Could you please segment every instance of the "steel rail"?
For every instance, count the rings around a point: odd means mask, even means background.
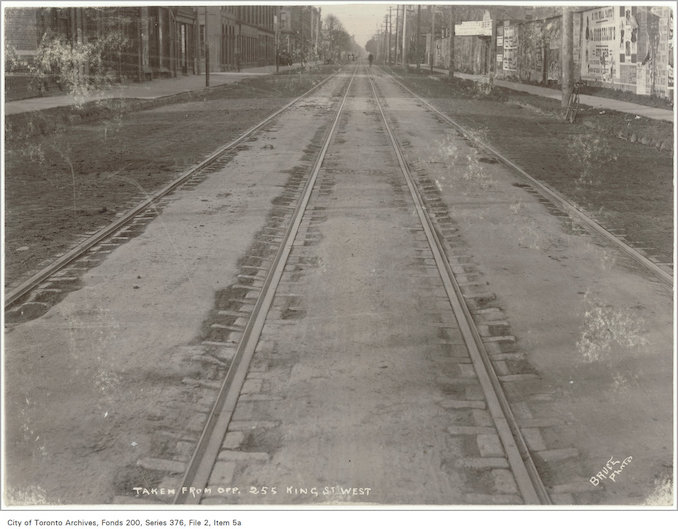
[[[75,261],[91,248],[112,235],[135,218],[140,213],[148,208],[180,186],[191,177],[227,152],[241,143],[264,126],[337,75],[335,72],[311,88],[243,133],[239,137],[214,151],[203,160],[184,172],[170,183],[136,206],[129,210],[121,217],[98,231],[80,243],[63,255],[12,290],[5,296],[4,305],[6,310],[53,274]]]
[[[335,132],[357,70],[357,66],[349,82],[335,118],[317,157],[311,174],[305,185],[302,196],[295,209],[293,216],[282,243],[278,250],[263,284],[261,292],[246,325],[232,361],[207,420],[177,492],[173,500],[173,504],[199,504],[202,498],[198,495],[182,494],[182,491],[190,488],[203,489],[207,484],[220,450],[234,411],[269,310],[271,306],[284,269],[324,159]]]
[[[488,410],[495,424],[499,436],[506,452],[509,463],[518,487],[526,504],[551,504],[550,498],[538,472],[504,392],[471,314],[464,300],[461,289],[455,277],[443,246],[435,229],[433,222],[427,213],[423,200],[404,157],[402,150],[390,127],[371,75],[368,78],[387,134],[397,157],[400,169],[409,189],[419,218],[425,233],[452,309],[459,326],[488,405]]]
[[[467,139],[491,153],[505,165],[509,167],[526,179],[546,198],[601,236],[611,242],[635,261],[645,267],[671,288],[674,283],[673,274],[667,271],[625,242],[616,236],[578,208],[562,195],[526,172],[525,170],[502,154],[496,149],[475,136],[463,126],[406,86],[392,74],[384,73],[390,77],[402,88],[423,103],[428,109],[453,126]]]

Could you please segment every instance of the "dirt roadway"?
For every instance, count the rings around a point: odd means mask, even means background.
[[[420,225],[387,137],[379,132],[382,124],[365,75],[355,79],[334,141],[323,165],[302,232],[298,236],[263,334],[253,360],[251,383],[260,386],[252,395],[242,395],[227,437],[242,438],[240,449],[263,457],[254,461],[229,460],[228,450],[220,459],[233,466],[232,484],[245,489],[266,487],[275,494],[206,499],[203,503],[286,504],[464,504],[474,494],[491,494],[491,486],[470,480],[461,463],[475,455],[462,438],[449,435],[448,428],[469,421],[470,409],[453,409],[448,402],[480,391],[473,375],[456,386],[450,381],[471,366],[469,356],[445,298],[442,283]],[[494,501],[510,497],[520,503],[512,477],[504,467],[492,474],[505,477],[508,483]],[[285,315],[285,303],[293,297],[297,317]],[[223,474],[210,478],[212,490],[222,484]],[[241,428],[242,422],[276,426]]]
[[[431,117],[422,120],[420,107],[384,79],[378,83],[387,99],[399,132],[410,145],[405,152],[413,168],[435,181],[445,202],[453,213],[473,260],[482,272],[480,282],[487,282],[497,298],[497,304],[507,315],[517,342],[512,352],[524,354],[539,375],[539,381],[504,383],[506,390],[525,426],[533,424],[550,425],[532,442],[545,480],[567,499],[619,505],[654,503],[658,494],[667,502],[671,479],[674,442],[672,425],[673,381],[672,296],[669,288],[641,272],[637,266],[593,236],[572,229],[570,221],[552,215],[520,186],[515,175],[460,139],[456,132]],[[630,455],[634,462],[615,483],[605,479],[596,487],[590,482],[612,457],[620,462]]]
[[[108,504],[133,486],[149,484],[157,473],[136,464],[145,459],[162,457],[174,446],[195,416],[201,396],[190,380],[208,380],[214,376],[213,365],[198,362],[191,354],[213,302],[215,293],[235,278],[238,260],[260,228],[273,201],[283,192],[286,181],[307,155],[298,146],[310,144],[325,125],[332,94],[345,82],[338,79],[322,90],[320,98],[305,101],[300,108],[283,116],[241,149],[227,166],[216,170],[195,189],[186,188],[174,194],[160,216],[149,224],[143,233],[111,252],[101,264],[86,272],[68,269],[66,275],[82,275],[80,288],[37,320],[5,326],[5,391],[6,420],[4,489],[8,503],[49,504]]]
[[[103,226],[212,152],[218,147],[236,138],[247,129],[317,83],[333,70],[324,66],[322,71],[313,74],[297,75],[263,76],[235,84],[216,87],[206,95],[197,94],[187,102],[162,106],[146,111],[124,112],[124,107],[106,119],[64,127],[54,134],[15,139],[11,134],[5,137],[5,288],[13,287],[52,260],[69,249],[85,234]]]
[[[672,124],[650,119],[636,120],[634,116],[609,111],[605,115],[584,111],[575,124],[565,123],[559,115],[558,102],[525,94],[512,94],[506,102],[506,90],[487,96],[474,87],[474,83],[462,81],[452,86],[444,80],[410,72],[396,71],[398,78],[441,110],[535,177],[559,192],[603,224],[626,238],[633,246],[645,249],[648,254],[664,263],[671,263],[673,258],[673,149],[659,151],[651,144],[632,143],[619,137],[634,137],[646,134],[670,143],[673,136]]]
[[[455,409],[449,397],[480,400],[475,389],[455,386],[468,370],[461,360],[450,366],[449,348],[437,349],[434,336],[446,346],[456,346],[452,323],[430,319],[438,311],[436,275],[409,260],[421,241],[411,232],[412,210],[390,173],[363,170],[380,138],[369,128],[374,109],[357,97],[345,125],[353,134],[338,137],[336,155],[328,160],[325,188],[326,218],[311,228],[303,256],[317,258],[284,287],[303,292],[306,305],[294,318],[273,312],[255,369],[269,377],[263,384],[270,405],[286,419],[277,431],[243,438],[240,448],[270,457],[271,466],[242,465],[231,477],[247,485],[270,483],[274,478],[299,487],[331,482],[379,491],[351,501],[395,503],[520,503],[509,475],[496,471],[488,481],[455,465],[470,453],[497,450],[492,442],[450,434],[450,426],[483,415]],[[11,326],[6,332],[8,391],[11,500],[20,502],[109,503],[133,485],[157,484],[158,474],[135,463],[146,458],[167,456],[160,450],[168,432],[187,432],[203,391],[183,381],[208,376],[209,370],[196,366],[189,354],[209,317],[215,292],[236,281],[237,266],[294,167],[303,163],[300,147],[310,145],[323,114],[310,104],[299,120],[282,120],[194,189],[176,194],[143,234],[114,250],[102,264],[84,275],[83,288],[35,321]],[[431,179],[458,228],[466,255],[495,294],[516,338],[515,360],[495,360],[500,374],[521,363],[532,376],[503,380],[555,503],[646,504],[665,481],[673,453],[671,382],[671,295],[587,234],[573,231],[566,221],[552,216],[534,197],[515,185],[516,177],[478,152],[380,78],[409,162],[421,179]],[[634,458],[617,481],[597,488],[589,481],[610,458]],[[261,420],[262,404],[241,408],[240,423]],[[316,500],[295,494],[290,503],[310,503]]]

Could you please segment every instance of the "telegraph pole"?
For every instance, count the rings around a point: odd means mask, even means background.
[[[491,21],[491,40],[490,44],[491,54],[491,58],[488,70],[489,75],[493,80],[496,75],[497,61],[497,32],[495,14],[490,11],[492,16]]]
[[[274,15],[274,25],[275,33],[274,37],[275,41],[275,57],[276,73],[279,73],[279,46],[281,14],[281,8],[279,7],[276,15]]]
[[[435,6],[431,5],[431,36],[429,50],[430,48],[430,55],[429,59],[430,63],[430,72],[433,73],[434,65],[434,55],[435,33]]]
[[[391,33],[393,30],[393,7],[389,7],[388,10],[388,60],[389,66],[391,63]]]
[[[407,28],[406,24],[407,22],[407,7],[405,4],[403,7],[403,18],[402,41],[402,65],[404,68],[408,68],[406,40]]]
[[[380,25],[379,28],[379,45],[377,49],[377,55],[374,60],[381,61],[381,59],[384,55],[384,33],[383,29]]]
[[[455,51],[455,10],[455,6],[451,5],[449,8],[449,42],[449,64],[448,79],[454,79],[455,59],[454,53]]]
[[[561,54],[562,60],[562,77],[561,81],[562,91],[561,107],[566,108],[569,104],[569,100],[572,93],[573,75],[573,12],[571,7],[562,7],[563,11],[562,50]]]
[[[209,50],[208,27],[208,20],[207,7],[204,7],[204,15],[205,19],[204,30],[205,62],[205,86],[208,87],[210,86],[210,78],[209,55]]]
[[[396,19],[395,38],[394,61],[394,62],[397,66],[398,63],[398,58],[399,32],[399,20],[400,8],[397,4],[396,7]]]
[[[415,47],[416,61],[416,66],[418,72],[420,69],[420,46],[421,14],[421,5],[417,5],[417,10],[416,35]]]
[[[383,48],[384,60],[384,64],[388,64],[388,40],[387,36],[388,28],[388,15],[385,15],[384,19],[383,34]]]

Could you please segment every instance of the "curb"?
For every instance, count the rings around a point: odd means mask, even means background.
[[[659,151],[674,151],[673,132],[667,135],[657,134],[649,134],[636,130],[631,126],[624,128],[612,127],[596,123],[590,119],[583,117],[581,123],[588,128],[603,134],[632,143],[638,143],[655,148]],[[537,105],[526,103],[509,94],[505,94],[507,103],[513,104],[542,115],[562,120],[562,115],[558,112],[542,108]],[[630,116],[634,113],[623,112],[611,109],[603,109],[604,113],[611,115]],[[495,87],[508,92],[521,93],[520,89],[497,85]],[[469,83],[479,84],[478,80],[459,77],[459,79]],[[673,123],[647,118],[643,118],[651,122],[667,123],[672,128]],[[542,98],[549,101],[548,97],[525,92],[527,96]],[[581,108],[601,111],[582,103]],[[440,78],[440,72],[435,71],[434,75],[439,74],[435,77]]]
[[[81,105],[76,104],[13,114],[5,116],[5,134],[14,139],[23,139],[38,135],[43,135],[51,133],[73,124],[89,122],[139,110],[146,110],[170,104],[185,102],[226,85],[220,85],[215,87],[203,88],[199,90],[186,91],[166,96],[162,96],[152,99],[126,98],[114,97],[87,102]]]
[[[80,105],[75,103],[70,105],[5,115],[5,135],[13,139],[26,139],[34,136],[50,134],[72,124],[85,123],[105,119],[136,111],[147,110],[167,105],[192,101],[211,93],[227,87],[233,87],[252,77],[246,77],[238,81],[184,91],[151,99],[130,97],[110,97],[84,103]],[[297,69],[291,69],[278,73],[269,73],[265,76],[284,75],[288,73],[295,73]]]
[[[638,143],[656,148],[659,151],[673,151],[673,135],[666,136],[662,135],[643,134],[641,131],[634,131],[632,126],[625,128],[612,127],[597,123],[591,119],[591,116],[581,116],[581,124],[594,131],[632,143]],[[562,114],[550,110],[546,110],[538,106],[523,102],[508,96],[507,102],[539,114],[558,119],[562,119]],[[605,110],[605,114],[616,114],[621,116],[630,115],[626,113],[610,110]],[[588,107],[583,105],[584,111],[593,110],[593,107]],[[627,123],[631,125],[632,121]]]

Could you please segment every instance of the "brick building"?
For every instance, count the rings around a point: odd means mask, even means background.
[[[51,39],[61,39],[64,43],[85,45],[105,41],[110,44],[101,57],[108,71],[115,74],[119,79],[140,79],[176,75],[180,73],[193,73],[196,67],[194,58],[197,41],[197,20],[194,8],[180,7],[157,7],[52,8],[9,8],[5,10],[5,42],[28,66],[35,60],[41,45]]]
[[[207,25],[207,45],[209,49],[209,63],[210,71],[227,71],[237,69],[237,62],[241,67],[270,65],[275,63],[275,30],[274,17],[279,8],[274,6],[211,6],[196,9],[200,26],[201,42]],[[200,45],[200,70],[205,71],[205,44]]]
[[[44,76],[39,88],[29,82],[34,74],[30,70],[30,64],[36,65],[36,58],[44,57],[45,43],[58,42],[67,48],[80,47],[98,50],[96,64],[82,64],[83,76],[103,75],[107,78],[122,81],[135,81],[205,72],[206,50],[209,50],[209,66],[211,71],[224,71],[236,69],[238,62],[242,67],[275,64],[276,40],[275,17],[282,8],[275,6],[227,6],[203,7],[158,6],[67,8],[37,7],[5,9],[5,47],[8,59],[5,70],[7,99],[35,96],[55,89],[55,83],[49,83],[49,75]],[[306,24],[300,33],[308,39],[319,26],[319,17]],[[52,78],[59,78],[56,70]]]
[[[319,53],[321,22],[321,10],[313,6],[285,6],[280,9],[280,23],[279,34],[280,49],[286,51],[290,56],[309,60],[318,58]]]

